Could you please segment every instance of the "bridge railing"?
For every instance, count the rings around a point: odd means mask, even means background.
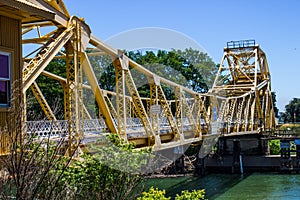
[[[84,132],[99,133],[104,133],[108,132],[108,130],[104,120],[101,118],[99,119],[85,119],[84,122]]]
[[[25,132],[30,135],[34,135],[43,137],[50,136],[60,136],[68,133],[68,122],[67,120],[49,121],[43,120],[41,121],[29,121],[25,122]]]
[[[42,121],[29,121],[25,122],[25,131],[27,134],[34,135],[42,137],[50,136],[53,137],[57,136],[58,137],[68,134],[69,122],[66,120],[48,121],[44,120]],[[103,119],[85,119],[83,125],[84,132],[95,133],[105,133],[107,132],[107,128],[105,123]]]
[[[65,136],[69,134],[68,130],[69,128],[69,122],[66,120],[48,121],[44,120],[42,121],[29,121],[25,122],[25,132],[30,135],[34,135],[42,137],[58,137]],[[85,119],[83,125],[84,133],[98,134],[107,133],[109,132],[104,120],[102,118],[98,119]],[[127,118],[126,131],[128,135],[132,137],[136,137],[145,136],[146,134],[144,127],[140,118]],[[167,117],[162,117],[158,119],[159,131],[160,135],[161,134],[171,133],[171,128],[168,121]],[[191,124],[187,118],[181,118],[181,125],[180,130],[186,131],[188,130],[192,130],[193,124]],[[152,121],[150,118],[150,124]]]

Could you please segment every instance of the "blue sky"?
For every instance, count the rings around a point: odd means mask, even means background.
[[[254,0],[250,1],[216,0],[189,0],[185,1],[169,0],[155,0],[143,1],[131,0],[127,1],[115,0],[88,0],[84,1],[74,0],[64,0],[65,3],[71,15],[75,15],[84,18],[87,24],[90,25],[92,32],[101,39],[105,40],[119,33],[133,29],[147,27],[158,27],[170,29],[180,32],[192,38],[198,43],[203,46],[216,63],[220,63],[223,53],[223,49],[228,41],[247,39],[255,39],[256,41],[266,53],[272,78],[272,91],[275,91],[277,96],[277,105],[281,111],[284,111],[284,107],[294,97],[300,98],[300,64],[299,60],[300,56],[300,1],[296,0],[278,1],[280,0]]]

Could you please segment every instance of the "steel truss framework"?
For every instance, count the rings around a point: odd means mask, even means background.
[[[233,43],[235,44],[224,49],[224,56],[212,89],[211,89],[210,94],[214,99],[214,108],[217,112],[217,119],[215,119],[218,123],[222,133],[227,134],[231,133],[262,132],[262,133],[273,130],[275,127],[275,119],[271,91],[270,78],[270,74],[265,53],[264,53],[254,41],[247,42],[241,41]],[[238,45],[242,43],[244,45]]]
[[[28,55],[24,57],[23,78],[24,87],[23,91],[25,95],[29,87],[49,120],[57,120],[48,103],[35,81],[40,76],[46,76],[60,82],[64,90],[64,107],[65,119],[68,123],[68,127],[70,147],[79,143],[85,137],[84,120],[91,120],[92,116],[84,104],[84,98],[83,91],[87,89],[92,91],[99,109],[98,115],[104,120],[106,132],[117,133],[127,141],[135,141],[138,147],[153,146],[153,150],[158,150],[201,141],[205,135],[210,133],[210,123],[214,117],[214,109],[218,110],[217,120],[222,123],[222,133],[255,131],[274,128],[274,118],[270,88],[270,76],[265,55],[257,46],[246,48],[225,49],[224,57],[212,90],[207,94],[199,94],[189,89],[158,76],[130,59],[122,52],[111,47],[104,43],[92,34],[90,29],[83,19],[70,16],[61,0],[29,0],[42,9],[54,14],[50,18],[43,17],[31,21],[27,19],[22,23],[23,45],[30,44],[35,44],[36,48]],[[88,49],[95,49],[102,54],[110,55],[116,76],[115,85],[115,91],[106,91],[99,88],[98,78],[89,58]],[[131,69],[136,70],[147,78],[150,91],[150,98],[141,97],[138,90],[134,79],[131,73]],[[62,77],[51,72],[45,71],[46,66],[54,59],[66,59],[66,77]],[[163,87],[170,88],[174,93],[175,99],[167,99]],[[134,134],[133,128],[134,124],[140,124],[144,133]],[[87,78],[83,82],[83,76]]]

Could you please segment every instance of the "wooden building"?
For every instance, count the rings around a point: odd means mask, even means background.
[[[9,147],[8,139],[9,135],[21,130],[22,114],[22,110],[24,107],[22,95],[22,72],[23,68],[22,53],[22,24],[29,23],[33,21],[40,20],[53,17],[52,13],[44,9],[39,8],[38,6],[26,0],[0,0],[0,131],[0,155],[7,154]]]

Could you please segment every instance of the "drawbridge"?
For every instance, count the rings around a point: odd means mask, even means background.
[[[152,147],[154,151],[200,142],[206,137],[215,134],[250,134],[265,133],[273,129],[275,124],[270,82],[270,74],[265,54],[253,41],[230,42],[224,50],[224,55],[213,86],[207,94],[198,93],[190,89],[159,76],[129,58],[121,51],[113,48],[96,37],[83,19],[70,15],[62,0],[30,0],[22,3],[41,9],[45,14],[37,18],[26,18],[22,20],[22,39],[23,49],[31,49],[31,53],[23,56],[23,70],[22,75],[24,102],[29,89],[38,102],[48,120],[37,121],[25,121],[26,133],[42,136],[60,137],[64,136],[69,138],[70,143],[77,145],[84,140],[108,133],[116,133],[129,142],[135,142],[138,147]],[[36,81],[41,75],[56,81],[63,88],[64,98],[64,120],[59,120]],[[104,61],[113,65],[116,76],[112,92],[100,87],[99,66],[105,65]],[[149,97],[145,97],[139,92],[137,80],[133,74],[138,74],[144,77],[150,89]],[[64,75],[58,74],[53,71],[47,71],[46,68],[53,59],[63,61],[65,68]],[[97,113],[93,114],[86,102],[92,97],[97,105]],[[166,90],[171,91],[175,99],[167,99]]]
[[[221,134],[226,135],[231,134],[265,133],[274,131],[275,124],[274,107],[272,99],[271,88],[270,73],[265,53],[256,45],[254,40],[246,40],[244,41],[236,41],[228,42],[226,47],[224,49],[224,54],[213,86],[209,93],[212,95],[211,101],[213,105],[215,105],[214,109],[218,112],[216,119],[220,129]]]

